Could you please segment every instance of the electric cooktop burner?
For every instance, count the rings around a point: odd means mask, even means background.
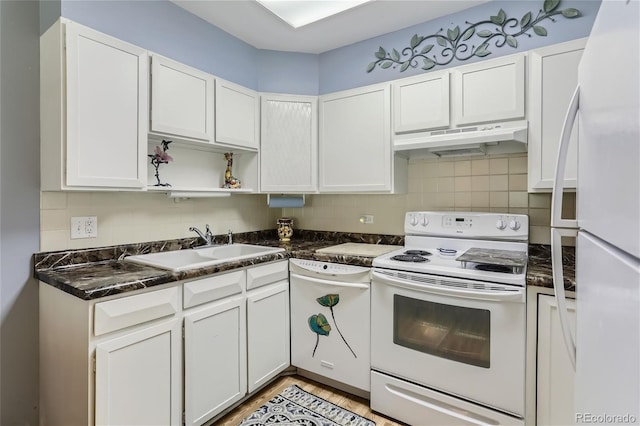
[[[479,270],[492,272],[507,273],[513,273],[513,269],[507,266],[502,265],[486,264],[477,264],[479,265],[475,265],[475,269]]]
[[[427,251],[421,250],[417,250],[414,249],[410,250],[406,250],[403,254],[410,255],[427,256],[431,256],[431,253]]]
[[[412,254],[399,254],[401,255],[396,255],[391,257],[392,261],[393,260],[404,262],[426,262],[430,261],[426,258],[420,255]]]

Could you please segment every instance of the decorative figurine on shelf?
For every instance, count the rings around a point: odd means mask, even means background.
[[[225,153],[224,156],[227,161],[227,166],[224,177],[224,184],[221,188],[237,189],[241,188],[241,181],[237,178],[232,175],[233,153]]]
[[[161,142],[162,148],[156,145],[154,154],[147,155],[151,158],[151,163],[155,168],[155,176],[158,182],[153,186],[159,186],[168,187],[172,186],[168,183],[161,183],[159,175],[159,166],[162,164],[166,164],[174,159],[166,152],[169,148],[168,145],[173,142],[164,140]]]
[[[289,218],[281,218],[276,221],[278,226],[277,231],[280,242],[289,242],[293,234],[293,219]]]

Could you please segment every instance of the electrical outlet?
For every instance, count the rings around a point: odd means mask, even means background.
[[[373,224],[374,222],[374,216],[365,214],[366,215],[361,215],[359,219],[359,222],[363,224]]]
[[[91,216],[89,217],[71,217],[71,239],[92,238],[97,238],[98,225],[96,216]]]

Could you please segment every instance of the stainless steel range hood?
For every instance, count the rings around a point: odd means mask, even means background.
[[[527,152],[527,120],[511,122],[487,124],[473,126],[439,130],[422,133],[418,135],[396,135],[393,142],[395,152],[406,152],[409,156],[418,155],[453,156],[470,155],[481,155],[495,153]]]

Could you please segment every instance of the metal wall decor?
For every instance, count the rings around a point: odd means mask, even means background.
[[[502,48],[505,44],[513,48],[518,46],[517,37],[524,35],[531,37],[530,30],[538,36],[547,36],[547,29],[539,23],[547,19],[555,23],[555,16],[561,15],[565,18],[573,19],[581,16],[580,11],[574,8],[558,9],[562,0],[544,0],[543,6],[536,15],[530,11],[526,13],[519,19],[513,17],[509,18],[504,10],[500,9],[497,14],[488,19],[474,23],[464,21],[467,26],[462,29],[458,26],[448,29],[445,35],[443,27],[434,34],[426,36],[415,35],[411,38],[409,46],[399,51],[394,48],[389,52],[381,46],[378,51],[374,53],[376,60],[368,65],[367,72],[372,72],[375,68],[386,69],[394,69],[399,68],[402,73],[410,67],[415,68],[420,67],[424,70],[429,70],[435,67],[449,64],[455,59],[462,61],[475,57],[484,57],[491,54],[490,45],[493,41],[496,48]],[[474,40],[478,40],[478,45],[472,44]]]

